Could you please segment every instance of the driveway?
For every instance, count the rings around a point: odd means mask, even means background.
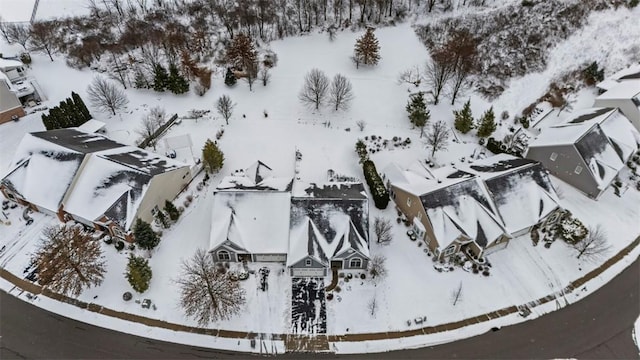
[[[323,279],[319,278],[292,278],[292,299],[291,316],[292,322],[291,333],[301,335],[326,334],[326,304]]]

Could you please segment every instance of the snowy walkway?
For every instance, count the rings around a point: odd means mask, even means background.
[[[307,335],[326,334],[327,330],[326,315],[326,303],[324,289],[324,281],[320,278],[292,278],[292,298],[291,319],[292,323],[291,330],[291,334]]]

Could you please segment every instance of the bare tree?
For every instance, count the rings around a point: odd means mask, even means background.
[[[577,258],[579,259],[582,257],[590,261],[595,261],[605,256],[609,251],[610,247],[607,243],[606,234],[599,224],[595,228],[590,226],[587,236],[582,240],[572,245],[578,253]]]
[[[150,109],[149,113],[144,115],[142,118],[142,123],[140,128],[136,130],[137,133],[145,138],[151,137],[160,127],[164,122],[166,115],[165,109],[159,106],[155,106]]]
[[[366,122],[363,120],[358,120],[356,123],[356,124],[358,127],[360,131],[364,131],[364,130],[366,126]]]
[[[459,286],[455,289],[453,290],[451,294],[451,298],[453,306],[455,306],[458,302],[462,301],[462,282],[460,282]]]
[[[228,319],[241,310],[245,302],[245,293],[237,281],[232,281],[227,274],[217,270],[210,254],[202,249],[197,249],[192,258],[182,263],[182,272],[176,282],[180,287],[180,303],[187,316],[195,318],[200,326],[205,326],[214,321]]]
[[[110,111],[114,115],[116,115],[116,111],[125,107],[129,102],[124,90],[115,83],[110,81],[100,75],[94,77],[92,83],[88,86],[87,91],[91,104],[99,109],[106,112]]]
[[[336,74],[333,79],[331,84],[330,95],[330,100],[336,111],[339,109],[343,109],[344,110],[348,109],[350,102],[353,98],[352,84],[346,77],[341,74]]]
[[[0,26],[2,29],[1,31],[8,43],[16,42],[22,46],[26,52],[27,49],[27,44],[31,36],[31,34],[28,26],[24,24],[16,23],[2,23]]]
[[[467,79],[473,70],[476,61],[477,51],[477,41],[468,30],[455,30],[446,45],[447,51],[452,58],[452,82],[450,86],[450,92],[452,100],[450,105],[454,105],[456,99],[460,92],[464,90],[468,84]]]
[[[375,255],[371,260],[369,264],[369,272],[371,276],[373,281],[378,281],[387,276],[387,272],[386,265],[386,258],[381,255]]]
[[[301,91],[300,90],[299,98],[302,102],[314,107],[317,111],[324,101],[326,97],[330,82],[329,79],[325,73],[318,69],[314,68],[305,76],[305,82]]]
[[[414,66],[414,67],[403,71],[399,74],[398,79],[398,84],[406,83],[411,84],[417,87],[421,84],[422,79],[422,75],[420,70],[418,66]]]
[[[452,62],[452,58],[449,53],[449,52],[444,49],[435,49],[432,55],[432,60],[428,62],[425,67],[425,77],[426,81],[432,88],[434,99],[434,104],[438,104],[440,95],[445,86],[453,75],[454,65]]]
[[[389,243],[392,239],[391,231],[392,229],[391,222],[387,219],[380,217],[376,217],[374,223],[374,231],[377,238],[377,243]]]
[[[433,158],[436,152],[442,150],[446,150],[449,144],[450,132],[447,125],[444,121],[438,121],[432,125],[430,131],[427,133],[425,142],[427,146],[432,149],[431,156]]]
[[[233,103],[231,99],[228,95],[223,95],[217,100],[216,104],[216,108],[219,114],[224,118],[227,125],[230,118],[232,116],[233,110],[236,104]]]
[[[260,70],[260,80],[262,81],[263,85],[263,86],[267,86],[271,78],[271,74],[269,72],[269,68],[267,67],[265,67]]]
[[[249,64],[248,64],[245,70],[245,80],[249,85],[250,91],[252,91],[252,87],[258,77],[258,65],[257,61],[255,61]]]
[[[30,32],[31,37],[30,41],[32,49],[33,50],[45,52],[49,57],[52,62],[53,60],[52,56],[57,50],[56,44],[58,40],[57,33],[59,26],[57,21],[53,20],[54,21],[46,21],[36,22],[31,25]]]
[[[83,230],[83,226],[76,224],[66,224],[59,226],[50,226],[43,230],[44,237],[34,256],[34,261],[37,266],[39,284],[50,289],[55,292],[77,297],[84,288],[100,285],[103,280],[106,267],[99,241],[93,239],[91,235]]]

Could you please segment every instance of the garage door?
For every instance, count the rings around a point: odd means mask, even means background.
[[[284,254],[255,254],[254,258],[256,262],[285,262],[286,260],[286,255]]]
[[[325,269],[323,268],[292,268],[291,271],[291,275],[295,277],[324,277],[325,275]]]

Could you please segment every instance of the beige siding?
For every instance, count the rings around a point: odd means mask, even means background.
[[[425,238],[429,237],[429,247],[434,253],[439,245],[437,240],[435,237],[433,229],[429,221],[423,206],[419,197],[395,186],[391,185],[391,188],[394,194],[394,200],[397,206],[405,215],[409,221],[413,221],[414,217],[418,217],[425,228]],[[408,199],[410,199],[410,205],[408,205]]]
[[[19,117],[25,116],[25,113],[21,103],[15,94],[11,92],[4,81],[0,79],[0,124],[6,122],[10,121],[13,115],[17,115]]]
[[[156,206],[162,209],[166,200],[172,201],[179,192],[188,184],[191,179],[191,175],[189,167],[185,167],[161,174],[154,176],[150,182],[149,187],[145,193],[143,198],[138,208],[134,219],[139,218],[145,222],[152,223],[154,219],[151,210]],[[178,207],[182,204],[173,204]]]

